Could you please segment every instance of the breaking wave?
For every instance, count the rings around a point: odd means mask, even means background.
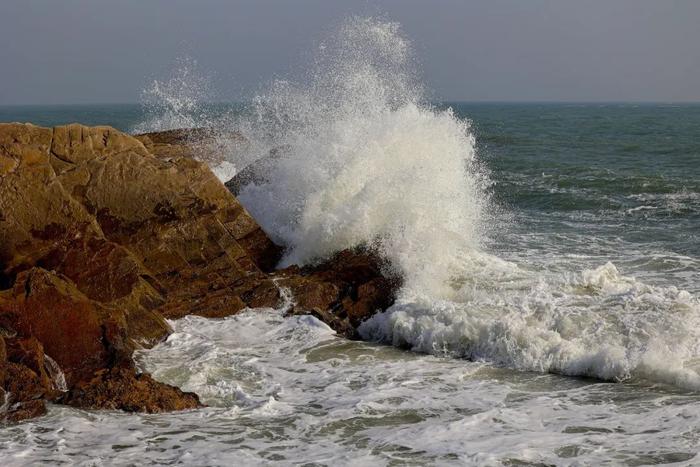
[[[612,263],[562,277],[523,273],[513,264],[501,264],[502,277],[492,274],[491,280],[483,275],[460,289],[452,300],[440,300],[415,290],[406,290],[391,309],[373,317],[360,327],[363,338],[381,341],[423,352],[489,362],[517,369],[621,381],[632,379],[666,383],[692,390],[700,390],[700,302],[689,293],[678,289],[651,286],[621,274]]]
[[[364,18],[353,18],[342,25],[337,33],[319,45],[317,58],[304,82],[277,81],[255,100],[250,138],[264,148],[281,152],[278,161],[265,174],[265,182],[247,186],[238,197],[264,227],[289,248],[283,264],[313,262],[346,248],[364,246],[378,249],[409,285],[447,293],[447,285],[458,269],[460,252],[476,249],[481,242],[488,201],[486,188],[489,181],[477,163],[469,122],[456,118],[450,110],[437,110],[424,102],[421,88],[413,73],[413,61],[410,43],[401,35],[398,24]]]
[[[700,389],[700,304],[697,298],[677,288],[652,286],[621,274],[612,262],[592,270],[562,272],[533,271],[490,254],[484,243],[496,229],[507,228],[507,217],[491,199],[489,175],[478,159],[470,123],[427,103],[417,75],[410,42],[402,34],[398,24],[370,18],[352,18],[318,46],[316,56],[302,80],[277,80],[254,100],[248,112],[228,124],[243,133],[248,143],[227,155],[228,167],[243,167],[257,160],[264,162],[254,180],[242,188],[239,199],[274,239],[288,247],[282,264],[317,262],[345,248],[368,247],[380,252],[394,273],[402,275],[404,283],[395,306],[365,322],[359,330],[366,339],[381,341],[423,352],[480,360],[517,369],[592,377],[616,381],[636,379],[667,383],[686,388]],[[202,126],[195,105],[173,105],[168,96],[179,93],[180,79],[155,86],[152,93],[165,102],[168,125]],[[194,114],[195,124],[187,121]]]

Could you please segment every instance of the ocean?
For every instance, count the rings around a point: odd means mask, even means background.
[[[360,332],[366,342],[346,341],[313,317],[285,317],[282,308],[251,310],[219,321],[190,316],[172,323],[176,333],[153,349],[137,352],[137,364],[156,378],[199,394],[208,409],[154,415],[82,410],[51,404],[47,416],[0,429],[0,455],[3,465],[53,464],[86,465],[437,465],[537,466],[548,465],[700,465],[700,105],[603,103],[428,103],[407,68],[406,43],[389,24],[356,20],[328,44],[318,66],[305,83],[276,82],[250,104],[209,106],[191,99],[166,99],[166,106],[114,105],[0,108],[0,121],[27,121],[47,126],[71,122],[111,125],[132,132],[201,125],[243,132],[250,142],[231,150],[215,170],[223,180],[276,147],[285,151],[260,184],[245,187],[238,198],[276,241],[288,246],[283,264],[317,262],[344,248],[369,245],[381,252],[404,283],[394,306],[362,324]],[[332,51],[353,44],[351,55]]]
[[[661,104],[489,104],[446,103],[435,108],[452,108],[457,119],[471,122],[477,156],[489,174],[493,213],[487,214],[499,227],[488,231],[483,249],[508,266],[488,286],[489,299],[472,296],[463,320],[449,316],[462,310],[434,309],[436,323],[425,323],[431,333],[400,327],[400,347],[417,347],[418,353],[379,344],[345,341],[313,318],[285,318],[277,311],[252,311],[220,321],[189,317],[174,323],[177,332],[165,343],[138,356],[140,365],[161,380],[195,391],[212,407],[194,412],[154,415],[93,412],[53,405],[47,417],[0,429],[0,451],[4,465],[39,463],[216,465],[276,462],[313,465],[422,464],[539,465],[604,465],[695,464],[700,444],[700,394],[696,370],[700,364],[700,106]],[[143,122],[144,110],[138,105],[0,107],[0,121],[27,121],[46,126],[68,123],[109,124],[129,132]],[[578,342],[589,347],[585,362],[567,360],[559,346]],[[659,363],[639,363],[652,345],[652,336],[661,348]],[[467,321],[480,305],[493,320],[487,324]],[[541,333],[560,334],[554,345]],[[531,337],[520,329],[520,325],[534,329]]]

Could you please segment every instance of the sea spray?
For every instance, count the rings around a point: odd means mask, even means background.
[[[237,173],[239,165],[251,162],[240,158],[240,154],[252,152],[247,141],[241,139],[236,129],[241,123],[235,123],[235,110],[227,106],[212,104],[217,99],[210,76],[202,70],[195,59],[188,56],[176,58],[167,78],[154,78],[141,93],[141,105],[144,110],[144,119],[130,129],[133,134],[195,128],[207,131],[210,137],[204,142],[196,143],[208,146],[197,153],[208,156],[204,159],[220,180],[227,181]],[[238,159],[234,165],[232,154],[239,154]],[[240,149],[242,145],[247,147],[244,152]]]
[[[674,288],[653,287],[620,274],[615,265],[564,275],[524,270],[485,251],[483,240],[491,229],[507,226],[489,196],[489,179],[476,157],[475,144],[468,121],[456,119],[449,109],[440,111],[426,104],[412,69],[411,48],[395,24],[355,17],[344,24],[333,38],[323,43],[309,78],[303,83],[277,82],[257,98],[250,138],[283,152],[262,183],[246,186],[239,198],[268,231],[289,248],[283,264],[311,262],[326,258],[340,249],[369,245],[379,250],[405,281],[395,306],[365,322],[359,330],[366,339],[386,342],[424,352],[485,361],[517,369],[587,376],[617,381],[640,377],[693,389],[700,388],[700,379],[691,362],[700,354],[700,305],[695,297]]]
[[[221,126],[219,122],[214,120],[210,109],[207,105],[213,98],[213,89],[209,76],[200,69],[195,59],[185,56],[176,59],[167,79],[153,79],[141,93],[141,103],[144,109],[144,120],[133,128],[131,132],[140,133],[187,128],[196,128]]]
[[[476,248],[481,240],[483,212],[488,203],[485,187],[487,182],[476,163],[473,138],[468,122],[457,119],[450,110],[437,110],[425,103],[419,86],[411,73],[412,59],[410,44],[401,36],[398,25],[369,18],[352,18],[340,27],[337,33],[319,46],[319,54],[306,81],[299,84],[286,81],[276,82],[255,100],[253,133],[246,135],[252,140],[265,142],[270,149],[281,148],[282,154],[277,163],[265,175],[265,182],[246,186],[238,197],[267,231],[289,248],[282,264],[317,262],[343,249],[364,246],[377,248],[409,285],[430,290],[437,295],[449,293],[447,285],[456,267],[460,252]]]
[[[478,360],[521,370],[588,376],[615,381],[640,379],[663,382],[690,389],[700,389],[697,364],[700,353],[700,304],[697,298],[674,287],[651,286],[620,273],[613,263],[582,271],[537,270],[500,259],[484,247],[484,242],[495,229],[508,228],[507,219],[490,198],[490,179],[477,157],[469,122],[425,102],[413,61],[410,43],[402,36],[398,25],[369,18],[351,18],[321,45],[304,81],[277,80],[260,94],[245,114],[217,122],[221,135],[233,129],[246,135],[247,145],[227,154],[227,165],[241,168],[274,152],[274,160],[255,181],[242,188],[239,198],[274,239],[288,247],[282,264],[318,262],[343,249],[363,246],[377,249],[405,282],[394,307],[367,320],[359,330],[365,339],[391,343],[421,352]],[[212,123],[210,116],[195,117],[194,127]],[[165,121],[178,121],[182,110],[165,108],[176,117]]]

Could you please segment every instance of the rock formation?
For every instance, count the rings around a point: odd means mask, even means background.
[[[236,199],[198,158],[204,131],[174,131],[132,137],[109,127],[62,126],[51,129],[25,124],[0,124],[0,395],[4,397],[0,418],[15,420],[43,414],[45,400],[83,407],[156,412],[200,407],[197,397],[136,372],[132,358],[134,349],[152,346],[167,337],[171,330],[165,318],[171,319],[193,314],[214,318],[228,316],[247,308],[278,307],[283,299],[280,288],[287,288],[294,297],[291,313],[312,313],[344,335],[354,337],[357,324],[392,302],[394,283],[382,275],[378,260],[371,255],[345,251],[326,263],[313,267],[273,270],[282,253]]]

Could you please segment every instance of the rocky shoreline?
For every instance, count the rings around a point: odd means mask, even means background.
[[[172,332],[167,320],[194,314],[217,319],[251,308],[276,308],[282,305],[288,292],[292,298],[288,313],[314,315],[343,335],[354,339],[357,326],[371,315],[390,306],[398,281],[383,274],[379,259],[369,252],[343,251],[330,260],[314,266],[274,269],[283,252],[201,160],[198,143],[208,137],[204,131],[174,131],[131,136],[109,127],[88,127],[76,124],[49,128],[13,123],[0,126],[0,420],[15,421],[45,414],[47,401],[84,408],[152,412],[201,408],[197,394],[187,393],[137,372],[131,356],[136,349],[152,347]]]

